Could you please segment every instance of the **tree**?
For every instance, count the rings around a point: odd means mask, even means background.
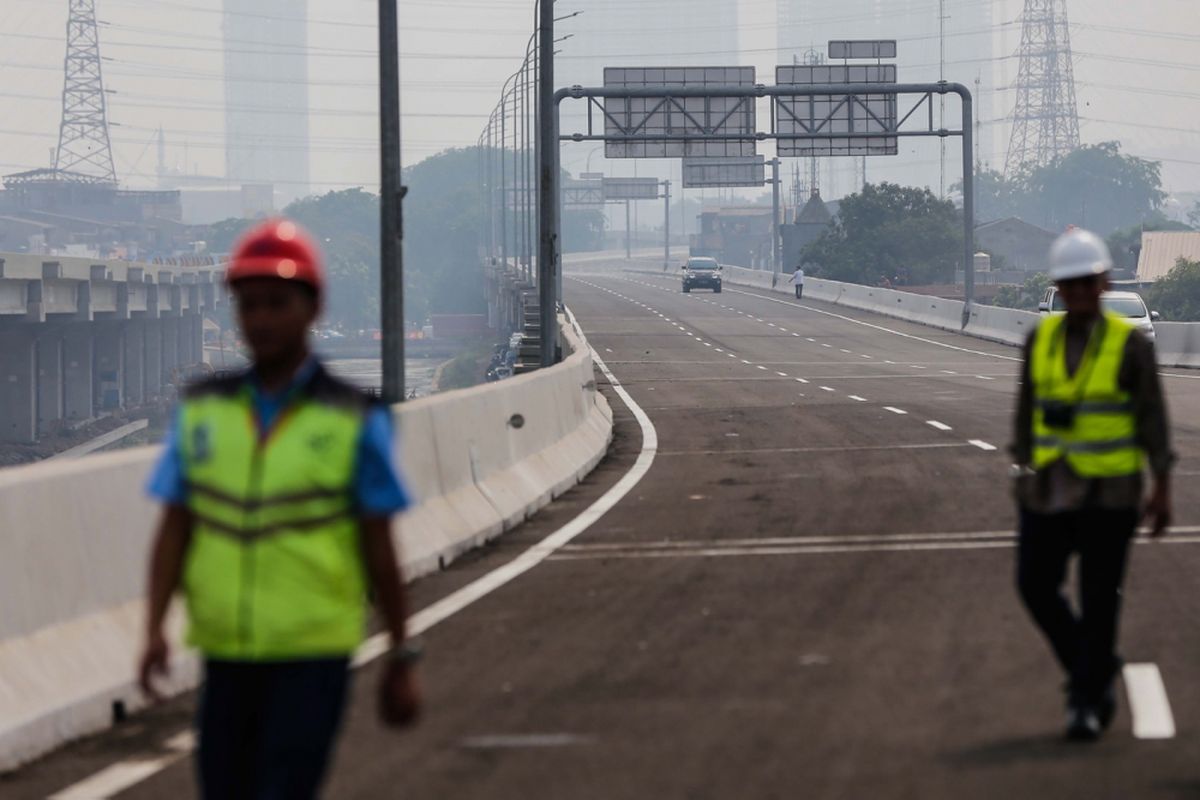
[[[1161,163],[1121,154],[1119,142],[1106,142],[1096,145],[1082,147],[1058,158],[1049,165],[1031,170],[1024,178],[1027,200],[1036,212],[1034,220],[1054,230],[1073,224],[1104,233],[1142,221],[1160,210],[1167,196],[1161,189]]]
[[[1001,307],[1025,310],[1037,310],[1038,306],[1052,282],[1048,274],[1040,272],[1027,277],[1023,286],[1002,286],[994,297],[994,304]]]
[[[849,282],[874,284],[884,277],[898,276],[904,284],[918,285],[953,282],[956,268],[960,265],[962,246],[962,215],[951,202],[940,200],[928,190],[882,183],[863,187],[862,192],[843,199],[834,225],[802,251],[802,262],[816,266],[820,275]]]
[[[1149,307],[1159,312],[1164,319],[1175,321],[1200,321],[1200,262],[1190,261],[1180,258],[1168,274],[1156,282],[1143,294]]]
[[[1042,167],[1026,165],[1015,175],[1005,176],[992,170],[976,176],[977,220],[981,222],[1014,216],[1052,230],[1060,230],[1071,224],[1108,234],[1118,229],[1159,219],[1166,196],[1161,187],[1161,163],[1122,154],[1119,142],[1105,142],[1079,148]]]

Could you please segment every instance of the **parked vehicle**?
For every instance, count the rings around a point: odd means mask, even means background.
[[[1133,324],[1146,336],[1153,341],[1155,337],[1154,322],[1161,318],[1158,312],[1149,310],[1141,296],[1135,292],[1125,291],[1110,291],[1104,293],[1101,298],[1102,305],[1105,310],[1123,317]],[[1049,287],[1039,305],[1039,313],[1045,314],[1056,313],[1063,313],[1066,309],[1056,287]]]

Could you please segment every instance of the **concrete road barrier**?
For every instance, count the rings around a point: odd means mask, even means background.
[[[137,449],[0,470],[0,722],[0,772],[10,770],[64,742],[108,726],[116,714],[136,710],[144,703],[134,684],[134,670],[143,624],[142,602],[147,556],[157,509],[143,494],[143,485],[157,455],[156,448]],[[580,330],[562,323],[565,360],[557,366],[500,382],[405,403],[396,410],[405,473],[419,504],[401,518],[396,534],[407,579],[443,568],[458,555],[505,532],[582,479],[605,455],[612,433],[612,411],[596,387],[591,352]],[[169,625],[176,646],[170,692],[194,688],[200,675],[196,658],[178,645],[183,624],[177,609]]]
[[[963,324],[964,302],[925,295],[814,278],[807,278],[804,297],[941,329],[954,331],[985,340],[1021,347],[1040,320],[1040,315],[1034,312],[975,304],[964,329]],[[1161,322],[1155,324],[1157,357],[1162,366],[1200,368],[1200,323],[1177,323]],[[794,293],[788,273],[781,273],[773,283],[771,272],[724,265],[723,270],[726,283],[788,294]]]

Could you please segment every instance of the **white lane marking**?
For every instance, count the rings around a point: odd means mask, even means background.
[[[111,797],[141,782],[187,756],[195,747],[195,736],[190,729],[168,739],[164,744],[169,752],[155,758],[133,758],[113,764],[85,779],[49,796],[51,800],[93,800]]]
[[[736,358],[736,354],[732,353],[727,353],[728,357],[737,359]]]
[[[935,542],[903,544],[801,546],[790,547],[786,546],[753,548],[721,548],[669,551],[652,551],[596,553],[563,553],[553,557],[552,561],[570,561],[608,559],[644,559],[753,556],[811,555],[870,552],[913,552],[1006,549],[1015,546],[1012,541],[988,541],[984,542]]]
[[[815,339],[810,337],[806,337],[806,341],[810,342],[811,343],[815,343]]]
[[[723,349],[719,348],[715,348],[715,352],[722,353],[724,352]]]
[[[821,346],[827,348],[831,348],[832,350],[832,345],[823,342]]]
[[[821,386],[820,389],[824,391],[832,393],[836,391],[834,388],[826,386]]]
[[[861,397],[856,395],[849,395],[849,399],[860,402],[867,402],[866,398]]]
[[[708,347],[712,347],[713,346],[712,344],[707,342],[703,342],[704,346]]]
[[[758,369],[766,371],[767,369],[765,366],[761,365],[756,365]]]
[[[748,365],[752,363],[749,360],[743,359],[742,360],[743,363]]]
[[[779,371],[776,371],[776,374],[781,377],[788,377],[787,373]]]
[[[840,352],[848,354],[852,354],[852,351],[849,350],[844,348],[839,348]]]
[[[1151,663],[1125,664],[1123,674],[1133,725],[1133,735],[1140,739],[1169,739],[1176,735],[1175,723],[1163,680],[1156,664]]]
[[[614,352],[611,349],[606,347],[605,350],[606,352],[610,353]]]
[[[994,381],[995,379],[996,378],[992,377],[981,375],[976,375],[975,377],[981,380],[988,381]]]
[[[952,430],[951,426],[945,424],[935,420],[926,420],[927,424],[936,429],[943,431],[948,431]]]
[[[920,365],[914,364],[909,366],[912,367],[910,368],[924,370],[928,369],[928,367]]]
[[[593,360],[638,422],[642,435],[642,447],[633,465],[620,480],[576,517],[510,561],[409,617],[406,625],[409,635],[418,636],[527,572],[583,533],[615,506],[641,481],[654,462],[658,449],[657,429],[646,413],[627,392],[593,347]],[[167,740],[166,745],[174,752],[156,759],[131,759],[115,764],[54,796],[60,800],[93,800],[115,794],[146,779],[183,757],[195,748],[195,741],[189,730]],[[360,667],[384,655],[390,648],[389,633],[379,633],[364,641],[354,656],[353,667]],[[90,783],[106,775],[104,784],[97,787]],[[572,324],[579,328],[569,308],[567,314]]]
[[[885,406],[885,410],[898,415],[906,415],[908,412],[902,409],[889,406]]]
[[[803,384],[808,384],[809,382],[808,380],[801,378],[796,378],[795,380]]]
[[[955,371],[951,370],[944,370],[944,369],[940,371],[944,374],[952,375],[956,375],[959,374]]]
[[[974,439],[968,441],[968,443],[985,451],[993,451],[997,450],[997,447],[983,440]]]
[[[1021,361],[1021,358],[982,351],[950,344],[903,332],[889,328],[809,306],[761,295],[755,293],[730,289],[729,291],[763,300],[800,308],[807,311],[839,319],[844,321],[901,337],[953,350],[991,358],[996,358],[1011,361]]]

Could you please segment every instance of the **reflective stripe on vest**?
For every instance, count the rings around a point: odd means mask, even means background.
[[[236,394],[208,394],[188,399],[182,406],[180,442],[189,508],[195,520],[183,580],[189,613],[189,642],[210,657],[237,660],[273,660],[350,654],[360,641],[365,625],[365,577],[351,492],[364,413],[360,409],[330,405],[300,396],[288,407],[264,442],[258,436],[248,389]]]
[[[1031,352],[1030,375],[1034,391],[1033,435],[1034,439],[1034,467],[1040,469],[1064,458],[1078,476],[1090,478],[1116,477],[1138,473],[1142,469],[1143,454],[1136,441],[1136,424],[1131,396],[1119,387],[1119,374],[1127,341],[1134,328],[1119,316],[1105,314],[1074,374],[1067,374],[1065,336],[1066,315],[1046,317],[1038,327]],[[1053,405],[1068,405],[1074,407],[1074,425],[1065,429],[1048,426],[1045,420],[1047,408]]]

